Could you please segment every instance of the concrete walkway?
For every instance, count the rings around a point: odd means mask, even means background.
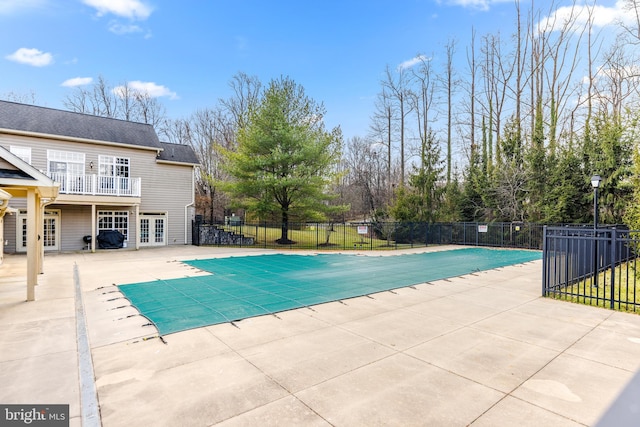
[[[640,316],[540,298],[541,262],[534,262],[332,303],[282,313],[168,335],[162,343],[153,327],[123,300],[113,285],[204,274],[178,261],[188,259],[264,253],[268,251],[188,247],[173,247],[137,251],[46,255],[44,275],[39,276],[35,302],[26,303],[25,256],[6,256],[0,271],[0,404],[70,404],[71,426],[80,426],[87,400],[80,387],[77,325],[74,268],[78,270],[101,418],[85,420],[85,425],[122,426],[252,426],[256,425],[327,426],[571,426],[596,424],[640,367]]]

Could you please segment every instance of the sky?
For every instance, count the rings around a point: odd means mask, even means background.
[[[78,86],[94,84],[100,75],[113,87],[126,82],[132,87],[146,90],[162,102],[170,118],[185,118],[199,109],[216,107],[219,99],[231,97],[230,80],[239,72],[258,77],[263,84],[285,75],[305,88],[306,94],[326,107],[325,125],[329,128],[340,126],[345,137],[366,136],[386,67],[408,67],[419,54],[433,58],[435,68],[443,64],[444,45],[451,39],[458,42],[457,67],[466,67],[466,52],[473,27],[478,35],[503,31],[508,35],[515,26],[515,0],[294,0],[0,0],[0,99],[12,94],[34,96],[36,105],[64,109],[63,101]],[[598,0],[603,25],[610,23],[621,13],[621,4],[613,0]],[[559,14],[573,0],[536,1],[537,8]]]

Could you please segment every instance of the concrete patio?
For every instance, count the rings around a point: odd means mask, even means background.
[[[35,302],[26,302],[26,257],[6,256],[0,275],[0,404],[70,404],[71,426],[89,425],[118,426],[250,426],[259,425],[412,426],[562,426],[595,425],[640,368],[640,316],[540,298],[541,261],[499,269],[277,314],[171,334],[160,340],[154,327],[124,300],[113,285],[204,274],[178,261],[188,259],[265,253],[269,251],[183,246],[127,252],[110,251],[45,256],[45,274],[39,276]],[[81,388],[83,355],[78,342],[77,322],[85,323],[94,375],[89,375],[97,392],[99,418],[87,414],[86,389]],[[81,290],[83,311],[77,311],[76,286]]]

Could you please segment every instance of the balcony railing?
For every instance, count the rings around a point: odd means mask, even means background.
[[[61,173],[49,173],[48,176],[60,185],[59,194],[92,195],[122,196],[137,197],[141,197],[141,178],[133,178],[109,176],[71,174]]]

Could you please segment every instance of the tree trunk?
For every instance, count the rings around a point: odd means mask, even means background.
[[[291,240],[288,239],[288,232],[289,228],[288,219],[288,210],[283,209],[282,212],[281,235],[281,236],[276,242],[283,245],[295,243]]]

